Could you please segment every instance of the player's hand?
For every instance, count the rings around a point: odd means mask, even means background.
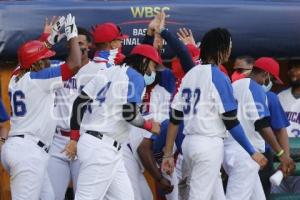
[[[163,190],[164,193],[168,194],[172,192],[174,188],[174,187],[169,180],[163,177],[158,182],[159,187]]]
[[[153,20],[151,20],[148,26],[147,33],[147,35],[153,36],[156,28],[159,24],[160,22],[158,15],[158,13]]]
[[[43,33],[50,34],[51,34],[53,26],[53,23],[54,25],[57,18],[56,16],[53,16],[50,23],[49,22],[48,17],[45,18],[44,28]]]
[[[72,160],[74,160],[76,158],[77,150],[77,141],[73,140],[70,140],[68,144],[67,144],[62,152],[63,153],[65,152],[68,158]]]
[[[267,158],[262,154],[257,152],[255,153],[251,156],[254,161],[258,163],[256,164],[259,164],[261,168],[264,168],[266,165],[268,161]]]
[[[282,171],[285,177],[293,173],[295,169],[295,164],[293,160],[286,154],[283,154],[283,155],[279,157],[280,163],[279,169]]]
[[[171,156],[165,157],[164,156],[162,162],[161,166],[161,170],[169,175],[171,175],[173,173],[175,166],[174,161],[174,157],[170,155]]]
[[[289,167],[287,171],[287,174],[288,176],[294,174],[296,167],[296,165],[293,159],[289,156],[288,155],[289,159],[289,164],[290,162]]]
[[[177,35],[181,41],[185,44],[192,44],[196,46],[196,43],[192,33],[191,29],[182,28],[181,27],[177,33]]]
[[[162,11],[157,15],[158,17],[158,19],[160,23],[155,27],[155,31],[158,33],[160,33],[163,28],[165,28],[165,15],[164,11]]]
[[[73,16],[69,13],[67,16],[65,23],[65,33],[68,41],[72,38],[76,37],[78,36],[78,32],[77,27],[75,23],[75,16]]]
[[[45,28],[47,32],[50,27],[51,27],[51,29],[49,37],[47,38],[47,42],[52,45],[53,45],[59,42],[64,36],[64,34],[61,34],[60,31],[63,26],[65,22],[65,17],[63,16],[59,17],[53,17],[50,24],[48,24],[47,19],[46,17],[46,20],[44,30],[45,33]]]
[[[160,133],[160,123],[158,122],[152,121],[152,127],[151,132],[157,135],[161,134]]]

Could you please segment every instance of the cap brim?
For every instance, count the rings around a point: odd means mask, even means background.
[[[121,40],[129,38],[129,36],[125,34],[121,34],[123,35],[119,35],[116,39],[120,39]]]
[[[276,75],[275,80],[276,78],[276,83],[279,84],[283,85],[284,84],[282,80],[278,77]]]

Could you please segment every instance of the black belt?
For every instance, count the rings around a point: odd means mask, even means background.
[[[43,148],[46,146],[43,142],[39,140],[36,144],[43,149],[48,153],[49,149],[47,148]],[[25,135],[13,135],[10,137],[16,137],[25,138]]]
[[[88,130],[87,132],[86,130],[86,133],[91,135],[101,140],[102,140],[104,136],[105,135],[100,132]],[[115,140],[111,139],[113,140],[113,146],[119,151],[121,148],[121,144]]]

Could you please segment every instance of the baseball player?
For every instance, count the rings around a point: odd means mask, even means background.
[[[19,48],[18,55],[20,66],[19,72],[13,75],[9,84],[9,92],[12,110],[11,119],[11,128],[8,139],[3,146],[2,152],[2,163],[5,169],[9,172],[12,197],[13,200],[17,200],[39,199],[42,184],[46,175],[46,171],[49,155],[48,157],[47,150],[52,140],[55,127],[55,121],[49,114],[53,108],[54,98],[53,98],[55,90],[63,87],[63,81],[71,78],[81,65],[80,56],[80,51],[77,39],[77,30],[74,17],[70,13],[64,21],[64,17],[59,18],[55,25],[51,34],[48,39],[47,44],[40,41],[35,40],[27,42]],[[60,29],[64,25],[65,27],[65,33],[70,46],[69,55],[65,64],[57,67],[49,68],[50,63],[49,58],[55,55],[54,51],[49,50],[46,46],[54,45]]]
[[[241,57],[237,57],[234,63],[234,68],[233,66],[234,71],[231,76],[231,78],[232,82],[233,82],[242,78],[243,78],[247,77],[250,73],[253,67],[254,61],[254,59],[252,57],[248,56],[239,56]]]
[[[162,151],[165,144],[167,132],[167,128],[170,120],[164,120],[161,124],[160,134],[158,135],[146,134],[145,132],[144,138],[139,145],[137,149],[138,154],[142,164],[155,180],[159,187],[161,193],[166,195],[166,199],[178,199],[178,182],[177,177],[173,177],[172,184],[169,179],[169,178],[163,175],[160,169],[156,166],[160,166],[161,164],[163,153]],[[181,154],[181,144],[185,136],[182,134],[183,126],[183,122],[179,127],[178,133],[176,139],[176,145],[177,149]]]
[[[291,60],[289,63],[289,67],[288,74],[290,85],[291,87],[279,93],[278,97],[283,108],[290,123],[290,127],[287,127],[287,132],[289,137],[300,137],[300,111],[299,113],[300,107],[300,65],[299,61],[295,60]],[[274,186],[272,189],[272,193],[287,193],[291,192],[300,193],[300,177],[294,176],[290,176],[283,179],[282,183],[278,187]]]
[[[89,60],[88,55],[89,48],[92,44],[92,36],[88,31],[82,28],[78,27],[78,42],[81,52],[81,60],[82,66],[75,76],[64,82],[64,88],[58,89],[55,93],[56,97],[55,102],[54,113],[53,113],[57,123],[53,141],[50,147],[49,152],[50,157],[47,170],[49,175],[51,189],[46,183],[44,186],[41,198],[44,200],[49,199],[63,200],[70,180],[72,178],[74,191],[76,190],[76,186],[79,169],[79,160],[71,160],[64,154],[62,152],[69,139],[69,134],[70,130],[69,125],[69,120],[71,113],[71,107],[75,98],[77,97],[83,87],[94,75],[101,67],[94,64]],[[55,65],[53,61],[51,65]]]
[[[201,43],[201,59],[203,63],[192,68],[185,76],[182,81],[180,88],[173,101],[171,107],[170,121],[162,166],[162,170],[168,173],[173,173],[174,165],[172,150],[177,131],[178,125],[184,118],[184,130],[185,138],[182,145],[183,155],[190,171],[190,186],[189,199],[206,200],[212,198],[213,189],[216,184],[222,184],[219,178],[219,173],[223,159],[223,140],[226,136],[226,128],[232,135],[252,157],[252,158],[263,167],[266,163],[265,157],[261,154],[255,151],[253,147],[245,136],[244,132],[239,122],[236,117],[237,105],[232,93],[232,90],[229,79],[221,72],[217,66],[228,60],[231,52],[231,38],[230,34],[226,29],[216,28],[205,34]]]
[[[248,78],[244,78],[236,81],[233,84],[234,95],[238,103],[238,118],[244,128],[247,135],[254,147],[256,151],[264,153],[265,151],[265,141],[269,143],[281,162],[281,169],[285,175],[290,168],[292,168],[293,162],[289,156],[285,154],[283,149],[277,141],[275,136],[270,126],[270,112],[267,103],[267,97],[261,85],[265,83],[271,73],[279,82],[280,80],[274,69],[270,65],[265,64],[267,59],[261,58],[255,61],[254,66]],[[234,200],[235,199],[265,199],[265,195],[259,178],[258,172],[260,167],[248,157],[248,156],[240,147],[232,137],[228,137],[225,141],[225,150],[223,166],[229,177],[226,192],[226,199]]]
[[[288,156],[289,154],[289,148],[286,127],[289,126],[289,123],[281,105],[278,98],[276,94],[270,91],[274,82],[276,82],[273,76],[270,73],[270,79],[265,82],[262,86],[267,95],[268,105],[267,103],[270,113],[270,123],[271,127],[274,132],[279,143],[282,147]],[[265,193],[266,199],[270,199],[270,193],[271,185],[269,179],[273,172],[273,158],[274,156],[271,150],[271,147],[266,143],[266,149],[264,154],[268,160],[267,165],[261,170],[259,172],[260,179]],[[254,59],[248,56],[241,56],[236,59],[234,66],[235,70],[231,77],[233,82],[246,77],[250,74],[254,64]],[[267,60],[263,65],[270,65],[270,68],[274,68],[277,76],[279,77],[279,64],[272,58],[262,58]],[[291,173],[293,170],[291,168]]]
[[[152,46],[143,44],[134,47],[129,56],[125,58],[124,63],[120,66],[113,66],[99,72],[83,89],[81,93],[74,102],[72,111],[71,126],[71,140],[66,147],[66,152],[70,157],[74,157],[76,153],[76,144],[78,147],[78,158],[81,163],[76,192],[75,199],[128,199],[133,200],[134,196],[130,182],[122,160],[121,145],[128,139],[129,123],[135,126],[141,127],[154,133],[159,133],[159,124],[153,121],[145,120],[139,113],[138,106],[141,102],[142,94],[147,80],[142,77],[146,72],[148,76],[154,71],[157,64],[161,64],[161,60],[157,52]],[[86,112],[83,116],[82,123],[79,118],[82,105],[88,102],[93,102],[91,115]]]
[[[73,160],[69,159],[62,151],[70,139],[70,119],[72,106],[75,99],[80,93],[83,87],[94,77],[97,72],[115,64],[116,58],[119,54],[118,49],[122,44],[122,40],[129,36],[122,34],[120,29],[114,23],[105,23],[95,26],[93,29],[92,36],[89,32],[82,28],[78,27],[78,40],[81,52],[81,56],[82,66],[76,75],[64,82],[64,88],[57,90],[56,95],[55,116],[57,120],[56,130],[54,136],[53,143],[49,151],[50,156],[48,167],[48,171],[53,193],[51,195],[51,190],[46,188],[44,189],[45,193],[42,199],[55,199],[60,200],[64,199],[65,195],[70,179],[72,177],[74,193],[76,191],[76,187],[80,164],[77,159]],[[91,62],[88,57],[88,53],[93,39],[97,47],[94,59]],[[90,106],[86,107],[87,112],[92,112],[91,108]]]

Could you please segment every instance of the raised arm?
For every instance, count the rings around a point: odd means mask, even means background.
[[[168,31],[165,27],[165,15],[163,11],[161,14],[159,27],[158,25],[156,31],[160,34],[162,38],[166,40],[167,43],[172,49],[175,53],[176,55],[179,59],[183,69],[186,74],[194,65],[195,65],[187,47],[187,46],[174,35]]]

